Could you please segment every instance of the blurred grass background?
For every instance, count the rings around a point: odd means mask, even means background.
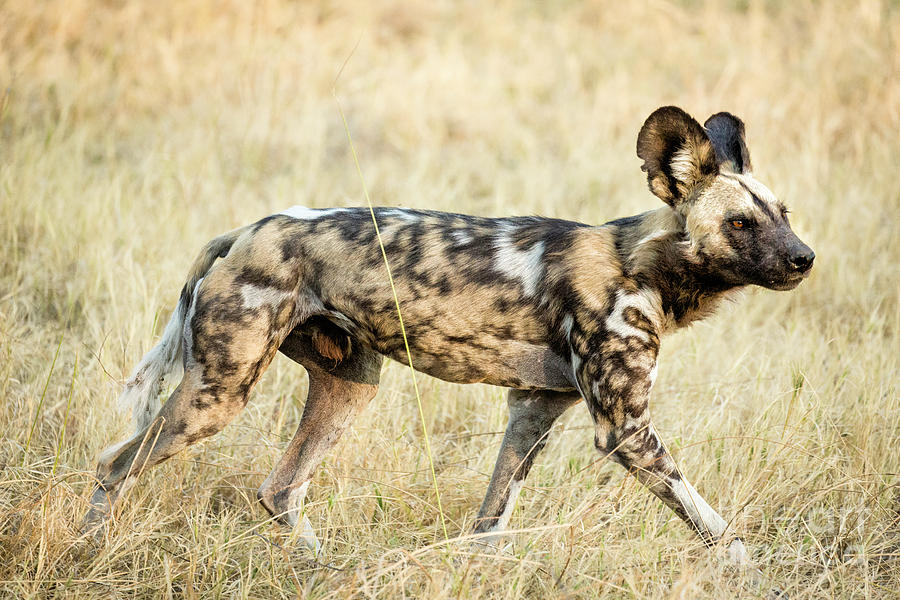
[[[147,474],[131,493],[105,543],[77,539],[97,454],[130,428],[113,407],[122,380],[159,335],[194,256],[208,238],[294,204],[322,207],[365,203],[332,91],[345,111],[374,202],[488,215],[539,214],[597,223],[656,207],[633,150],[639,126],[655,107],[677,103],[700,120],[725,109],[745,119],[755,174],[792,208],[794,228],[819,256],[811,279],[791,294],[751,290],[716,316],[666,340],[653,402],[656,425],[697,489],[739,530],[769,577],[796,598],[895,598],[900,581],[900,402],[897,389],[900,172],[900,5],[894,1],[510,2],[136,2],[0,2],[0,558],[0,595],[21,597],[472,598],[713,598],[754,596],[736,573],[721,567],[676,517],[616,466],[598,460],[586,411],[579,407],[565,415],[532,472],[510,525],[518,531],[510,555],[470,557],[466,548],[442,541],[409,376],[398,364],[387,365],[378,397],[325,461],[311,488],[309,515],[326,544],[333,569],[317,566],[298,542],[267,521],[254,493],[290,438],[302,409],[307,379],[302,369],[279,356],[258,386],[247,409],[226,431]],[[506,422],[504,391],[484,386],[456,386],[420,376],[445,510],[453,533],[461,532],[476,514]]]

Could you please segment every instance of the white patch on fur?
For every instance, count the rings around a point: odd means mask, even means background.
[[[573,350],[571,356],[571,363],[573,371],[576,376],[576,383],[577,381],[577,374],[583,361],[582,361],[581,357],[577,355]]]
[[[307,220],[316,220],[328,216],[346,211],[346,209],[342,208],[313,209],[299,205],[295,205],[277,214],[288,216],[296,219]]]
[[[509,485],[509,489],[507,501],[503,511],[495,523],[487,532],[493,534],[481,539],[488,544],[495,545],[502,537],[503,532],[507,530],[516,502],[524,483],[522,480],[512,480]]]
[[[624,311],[629,308],[635,308],[653,324],[657,324],[658,306],[658,295],[643,290],[637,293],[627,293],[623,290],[619,290],[616,295],[616,300],[610,315],[606,318],[605,325],[608,330],[624,338],[636,337],[646,342],[649,342],[649,334],[645,331],[633,326],[624,320]]]
[[[579,371],[583,361],[581,357],[572,349],[570,356],[570,362],[572,369],[572,381],[575,385],[576,389],[583,398],[587,398],[584,390],[583,390],[579,381]]]
[[[304,504],[310,481],[306,481],[293,489],[290,493],[287,501],[288,511],[285,516],[287,520],[293,528],[297,529],[299,524],[299,536],[303,542],[314,555],[318,557],[322,556],[322,547],[316,536],[313,528],[307,516],[302,514]]]
[[[723,535],[727,527],[726,521],[709,505],[689,482],[682,478],[669,483],[676,497],[685,510],[692,522],[700,528],[706,530],[714,538],[718,538]]]
[[[451,232],[451,236],[458,245],[463,245],[470,244],[474,239],[472,235],[468,230],[464,229],[458,229]]]
[[[657,378],[658,370],[658,364],[654,364],[654,365],[649,374],[650,386],[652,387],[654,385]]]
[[[300,536],[304,544],[313,553],[316,558],[321,558],[325,555],[324,550],[321,544],[317,538],[314,530],[308,517],[304,515],[301,520],[300,529]]]
[[[735,174],[731,174],[723,179],[727,182],[739,192],[740,198],[744,201],[743,205],[743,209],[751,213],[756,210],[756,206],[748,192],[741,185],[740,181],[738,181],[739,176]],[[753,188],[748,185],[752,191]],[[743,181],[745,179],[739,178]]]
[[[544,253],[544,242],[540,241],[534,244],[527,250],[520,250],[513,244],[510,227],[505,232],[500,234],[496,237],[495,244],[496,253],[494,263],[495,269],[508,278],[521,281],[525,296],[533,296],[537,291],[539,282],[544,270],[542,261]]]
[[[730,174],[724,179],[730,183],[741,193],[741,197],[745,200],[746,209],[750,211],[757,210],[756,204],[744,186],[769,206],[772,211],[777,214],[780,208],[780,204],[777,199],[774,193],[748,173],[749,174]]]
[[[742,182],[760,198],[767,203],[773,206],[777,204],[777,199],[773,192],[767,187],[750,174],[735,174],[731,176],[736,178]]]
[[[412,213],[404,209],[398,208],[388,208],[386,209],[380,209],[376,211],[376,217],[391,217],[403,220],[409,222],[415,222],[420,220],[420,216]]]
[[[241,288],[241,293],[243,300],[243,308],[248,309],[254,309],[268,305],[276,305],[282,301],[290,294],[267,287],[260,287],[250,284],[244,284]]]
[[[692,155],[691,150],[686,146],[681,148],[673,154],[670,162],[670,166],[673,176],[684,184],[690,183],[697,170]]]
[[[647,235],[638,242],[637,246],[642,246],[647,243],[665,237],[672,232],[665,230],[660,230]]]
[[[654,427],[650,422],[648,412],[644,411],[640,416],[636,417],[626,414],[624,422],[621,428],[628,435],[632,435],[637,432],[648,430],[650,439],[655,437],[657,441],[659,438]]]
[[[563,318],[560,326],[561,332],[566,340],[568,340],[574,325],[574,320],[572,314],[566,314]]]
[[[190,307],[183,324],[183,329],[182,333],[184,342],[184,349],[185,357],[188,361],[193,359],[193,343],[191,322],[195,313],[196,303],[196,295],[203,278],[201,278],[195,286]]]
[[[285,516],[289,523],[294,526],[298,523],[310,482],[305,480],[305,482],[291,490],[288,496],[287,503],[287,513]]]

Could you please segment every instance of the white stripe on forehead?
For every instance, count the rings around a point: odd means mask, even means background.
[[[752,198],[745,188],[742,186],[740,181],[736,179],[736,176],[729,175],[723,179],[728,182],[733,188],[739,192],[739,196],[744,202],[744,208],[751,211],[755,210],[756,206]]]
[[[283,215],[302,220],[315,220],[324,217],[344,212],[348,209],[341,208],[313,209],[299,205],[295,205],[277,214]]]
[[[507,277],[520,281],[526,296],[533,296],[537,291],[539,281],[543,273],[544,241],[535,242],[528,250],[520,250],[513,242],[512,234],[516,228],[508,224],[501,226],[500,231],[496,236],[494,245],[496,250],[494,265],[495,269]]]
[[[725,179],[729,181],[740,190],[747,198],[750,203],[755,207],[755,204],[747,192],[747,188],[760,199],[774,209],[779,205],[779,201],[769,189],[749,174],[729,174]]]

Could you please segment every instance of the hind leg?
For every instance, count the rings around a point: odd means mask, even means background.
[[[197,402],[204,396],[183,382],[173,393],[155,419],[132,437],[105,450],[99,460],[97,470],[97,483],[91,499],[91,506],[84,519],[84,530],[90,530],[102,524],[110,516],[117,500],[142,472],[162,462],[188,446],[219,431],[233,419],[245,403],[236,397],[218,402],[215,410],[205,410],[197,407]]]
[[[327,344],[328,348],[336,351],[331,359],[322,356],[322,343],[317,331],[311,336],[304,333],[295,333],[289,336],[281,347],[281,351],[307,369],[309,376],[309,391],[301,420],[295,435],[273,470],[261,486],[257,494],[260,502],[277,520],[291,527],[299,527],[303,542],[318,556],[321,549],[308,518],[302,514],[303,503],[310,480],[326,453],[336,442],[357,415],[376,394],[383,357],[369,349],[355,343],[347,357],[338,348],[344,344]]]
[[[107,449],[100,458],[97,470],[97,484],[91,499],[91,507],[83,520],[85,530],[95,529],[110,515],[117,499],[141,472],[165,460],[190,445],[221,430],[236,416],[245,405],[251,390],[291,329],[295,302],[289,294],[264,288],[248,293],[249,284],[236,281],[241,272],[225,267],[211,271],[200,287],[184,327],[184,375],[182,381],[156,416],[132,437]]]

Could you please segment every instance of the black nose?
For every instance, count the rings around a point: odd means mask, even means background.
[[[815,258],[815,253],[810,249],[805,247],[793,255],[790,259],[790,263],[796,270],[805,271],[811,267]]]

